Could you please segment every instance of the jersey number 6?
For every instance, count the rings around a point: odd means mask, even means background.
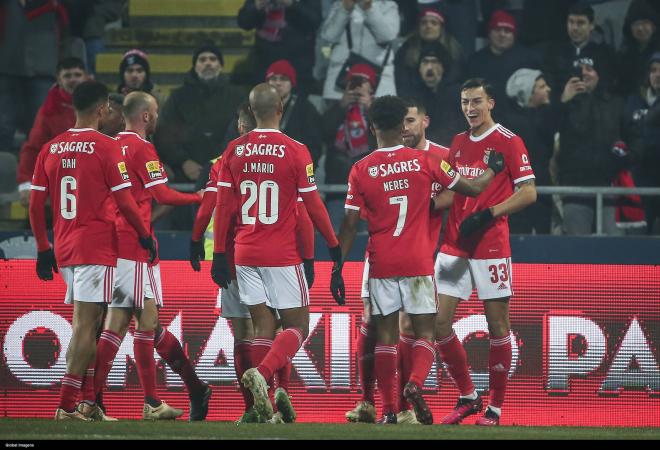
[[[70,220],[75,218],[77,210],[76,198],[72,191],[77,190],[77,182],[75,178],[71,176],[66,176],[61,179],[60,208],[61,216],[65,219]]]

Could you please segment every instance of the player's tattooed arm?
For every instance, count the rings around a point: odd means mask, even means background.
[[[515,192],[505,201],[492,207],[493,216],[496,218],[501,216],[510,215],[522,210],[534,203],[537,198],[537,193],[534,179],[530,179],[519,182],[515,186]]]

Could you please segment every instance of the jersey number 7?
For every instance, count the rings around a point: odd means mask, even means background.
[[[394,197],[389,197],[389,204],[394,205],[399,205],[399,213],[397,221],[396,228],[393,234],[394,238],[400,236],[405,225],[406,218],[408,206],[408,200],[407,196],[398,196]]]

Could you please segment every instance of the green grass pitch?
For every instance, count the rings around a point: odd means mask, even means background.
[[[363,424],[320,424],[312,423],[272,425],[268,424],[245,424],[238,426],[233,423],[217,422],[189,423],[182,421],[147,422],[128,420],[112,423],[57,422],[45,419],[0,419],[0,438],[6,442],[26,442],[39,440],[76,439],[88,440],[133,439],[183,439],[187,440],[204,439],[302,439],[310,440],[371,439],[395,440],[400,439],[489,439],[571,439],[660,439],[660,428],[554,427],[513,427],[481,428],[474,426],[445,426],[397,425],[383,426]]]

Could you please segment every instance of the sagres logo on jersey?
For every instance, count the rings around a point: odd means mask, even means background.
[[[377,166],[372,166],[368,168],[369,175],[374,178],[378,176],[378,173],[379,171]]]
[[[308,181],[310,184],[315,183],[314,170],[313,164],[308,164],[306,167],[306,174],[308,178]]]
[[[155,160],[154,161],[150,161],[146,163],[146,168],[150,179],[154,179],[161,178],[162,174],[159,161]]]
[[[50,153],[52,154],[56,153],[58,149],[58,144],[56,143],[54,143],[50,145]]]
[[[124,161],[121,162],[117,164],[120,174],[121,175],[123,180],[125,181],[129,180],[129,177],[125,163]]]
[[[449,177],[454,178],[455,176],[455,172],[451,166],[450,164],[443,160],[441,162],[441,168]]]
[[[243,155],[245,148],[243,145],[238,145],[237,147],[236,145],[235,152],[236,156],[240,157],[241,156]]]

